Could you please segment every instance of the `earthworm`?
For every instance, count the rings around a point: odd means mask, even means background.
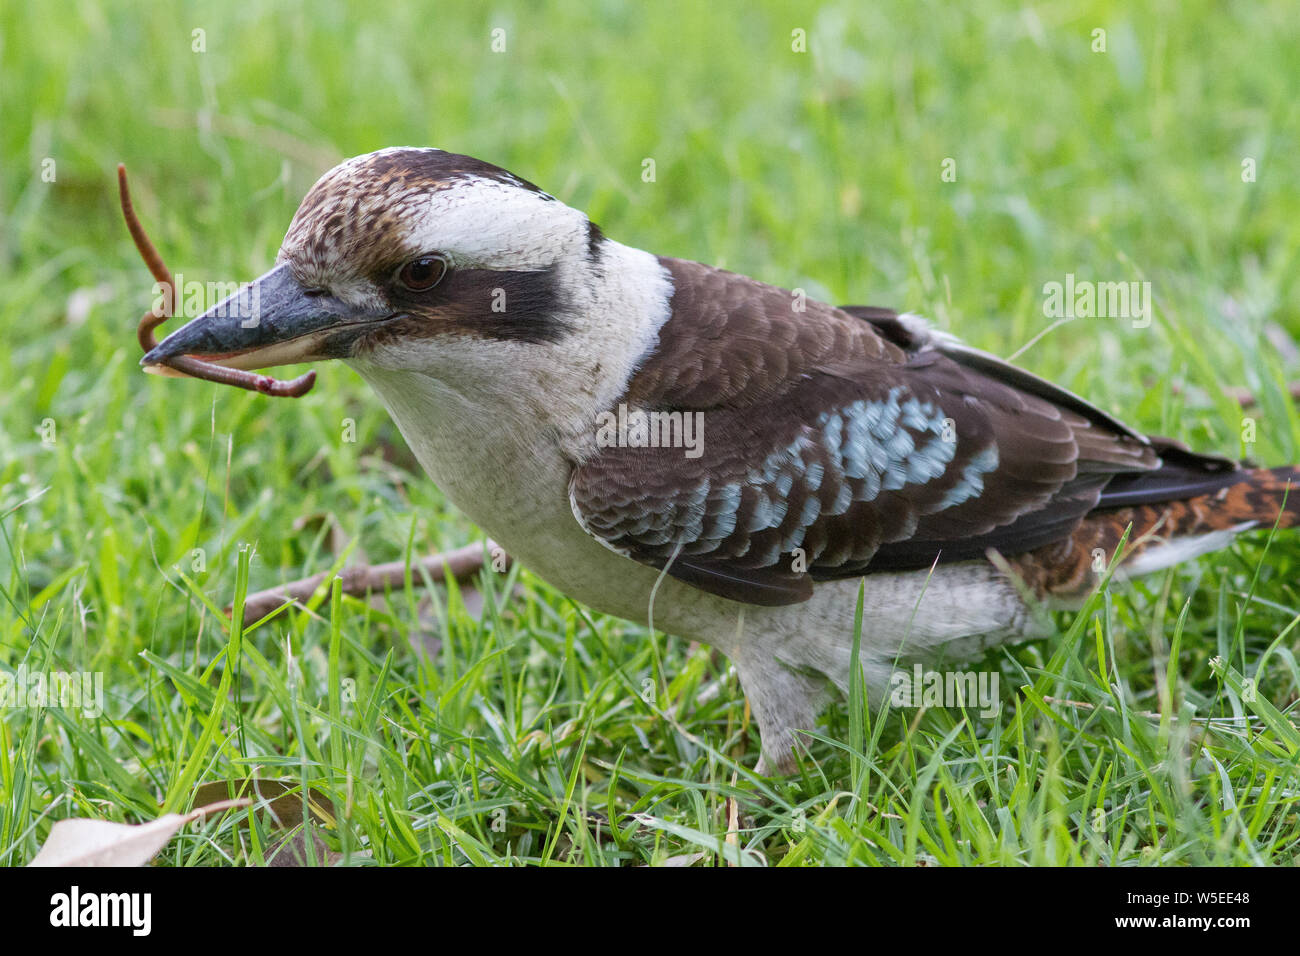
[[[146,354],[158,345],[154,330],[172,316],[175,294],[174,278],[142,226],[132,204],[124,163],[117,166],[121,209],[136,247],[155,280],[163,289],[163,307],[161,313],[152,309],[143,315],[137,329],[138,341]],[[316,376],[314,369],[290,381],[283,381],[270,376],[222,366],[184,355],[163,360],[161,364],[191,377],[254,391],[273,396],[300,397],[313,387]]]

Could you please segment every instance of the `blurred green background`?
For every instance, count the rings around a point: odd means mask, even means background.
[[[301,194],[336,160],[392,144],[432,144],[504,165],[586,211],[614,238],[658,252],[708,261],[839,301],[876,302],[920,310],[982,346],[1007,355],[1043,330],[1041,285],[1070,273],[1100,279],[1149,278],[1178,334],[1227,336],[1211,370],[1250,385],[1260,327],[1294,296],[1298,190],[1296,28],[1289,4],[1034,5],[676,4],[406,4],[399,10],[341,3],[161,4],[8,3],[0,17],[0,211],[6,377],[20,382],[67,354],[69,382],[37,394],[70,399],[104,363],[132,358],[129,324],[148,287],[116,213],[111,168],[121,160],[134,172],[144,217],[173,268],[196,280],[250,278],[268,265]],[[1149,426],[1183,428],[1143,401],[1153,367],[1166,375],[1194,362],[1169,337],[1092,322],[1054,332],[1026,363],[1112,401]],[[113,282],[114,305],[69,328],[67,295]],[[1294,431],[1266,429],[1265,449],[1292,452]],[[941,163],[955,160],[956,182],[941,182]],[[656,161],[656,182],[642,182],[643,159]],[[353,387],[342,371],[327,373],[334,388]],[[1256,182],[1242,182],[1244,159],[1255,161]],[[1093,52],[1096,29],[1105,30],[1106,53]],[[55,161],[55,182],[43,179],[44,160]],[[151,384],[132,379],[133,393],[148,395]],[[1231,444],[1233,427],[1212,436]]]
[[[62,729],[49,741],[16,718],[7,731],[9,801],[0,850],[19,860],[34,846],[33,819],[107,805],[131,815],[171,787],[194,739],[186,708],[151,689],[161,678],[142,650],[199,674],[227,640],[214,612],[234,593],[237,548],[255,542],[250,587],[265,587],[351,559],[387,560],[462,545],[476,534],[422,477],[386,416],[352,372],[330,365],[308,397],[292,402],[140,374],[133,328],[152,293],[118,213],[113,167],[127,163],[143,220],[172,268],[193,282],[251,279],[269,266],[299,199],[339,159],[391,145],[435,145],[502,165],[590,214],[612,238],[659,253],[702,260],[833,301],[896,306],[921,312],[980,347],[1017,360],[1145,428],[1215,451],[1276,463],[1300,459],[1300,421],[1283,390],[1300,372],[1297,256],[1300,251],[1300,22],[1293,3],[884,3],[679,2],[665,3],[78,3],[11,0],[0,9],[0,506],[5,540],[0,549],[0,662],[108,671],[114,728]],[[1100,281],[1151,281],[1157,320],[1142,330],[1123,320],[1081,319],[1055,329],[1043,310],[1043,286],[1069,274]],[[420,626],[400,599],[378,623],[354,606],[348,640],[383,658],[386,636]],[[320,621],[304,617],[257,632],[268,660],[301,638],[304,661],[328,636]],[[564,601],[531,581],[523,643],[559,623]],[[1277,612],[1255,629],[1267,645],[1288,621],[1295,589],[1281,572],[1269,584]],[[1252,444],[1225,386],[1247,386],[1260,397]],[[1206,683],[1219,610],[1200,608],[1207,649],[1188,664]],[[264,749],[292,752],[297,738],[276,716]],[[448,662],[442,675],[407,676],[421,689],[458,676]],[[1295,675],[1279,683],[1280,706],[1295,698]],[[339,439],[345,421],[357,422],[357,443]],[[227,777],[249,762],[230,750]],[[1247,667],[1250,627],[1238,658]]]

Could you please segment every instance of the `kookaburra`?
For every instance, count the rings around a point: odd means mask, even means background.
[[[357,371],[383,402],[428,475],[454,504],[526,567],[593,609],[719,647],[736,667],[761,731],[763,770],[790,767],[798,731],[812,728],[830,689],[848,687],[859,587],[865,581],[859,657],[868,694],[879,701],[899,665],[976,655],[996,643],[1041,634],[1040,606],[1075,606],[1097,585],[1128,528],[1121,571],[1148,573],[1228,544],[1238,532],[1298,522],[1297,468],[1254,469],[1141,434],[1073,394],[901,314],[882,308],[830,306],[732,272],[641,251],[606,237],[586,215],[494,164],[434,149],[392,148],[351,159],[325,174],[307,194],[290,225],[274,268],[233,297],[182,327],[144,357],[146,367],[189,354],[242,370],[338,358]]]

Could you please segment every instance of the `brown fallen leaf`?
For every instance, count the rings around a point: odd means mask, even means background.
[[[342,853],[331,850],[317,831],[322,827],[332,828],[336,827],[336,813],[333,801],[312,787],[307,790],[307,805],[309,820],[304,827],[302,790],[299,782],[270,779],[244,778],[204,783],[196,789],[195,802],[234,795],[251,798],[250,806],[273,828],[272,839],[265,852],[266,864],[271,867],[297,867],[311,865],[312,858],[308,845],[309,840],[318,865],[332,865],[344,857]],[[360,858],[355,851],[352,858]]]
[[[224,781],[215,781],[202,784],[195,790],[194,803],[230,798],[232,795],[242,798],[258,812],[269,816],[272,825],[286,829],[294,828],[303,822],[303,797],[300,783],[269,779],[246,778]],[[308,810],[312,819],[327,826],[335,826],[335,813],[332,801],[316,790],[309,788],[307,795]]]
[[[273,868],[289,868],[310,866],[312,862],[312,851],[317,865],[332,866],[344,857],[342,853],[330,850],[327,844],[316,832],[316,827],[300,828],[295,832],[287,835],[269,848],[266,854],[267,866]],[[313,850],[308,849],[309,839]]]
[[[186,814],[167,814],[147,823],[135,825],[84,818],[70,818],[55,823],[46,842],[28,865],[34,867],[125,867],[146,865],[164,847],[181,827],[210,813],[250,805],[248,799],[222,801],[197,808]]]

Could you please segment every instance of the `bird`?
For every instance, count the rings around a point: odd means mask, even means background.
[[[880,702],[899,670],[914,662],[975,659],[999,644],[1049,636],[1051,608],[1079,608],[1106,574],[1145,575],[1225,547],[1241,532],[1298,524],[1297,467],[1261,468],[1144,434],[1067,390],[958,339],[915,314],[876,307],[838,306],[706,264],[654,254],[610,239],[588,216],[506,169],[469,156],[431,148],[393,147],[348,159],[319,178],[293,216],[273,268],[157,344],[140,362],[151,372],[185,357],[245,370],[336,359],[356,370],[383,404],[428,476],[451,502],[521,564],[582,605],[721,650],[734,667],[759,729],[758,773],[786,774],[795,767],[826,703],[849,690],[855,660],[869,701]]]

